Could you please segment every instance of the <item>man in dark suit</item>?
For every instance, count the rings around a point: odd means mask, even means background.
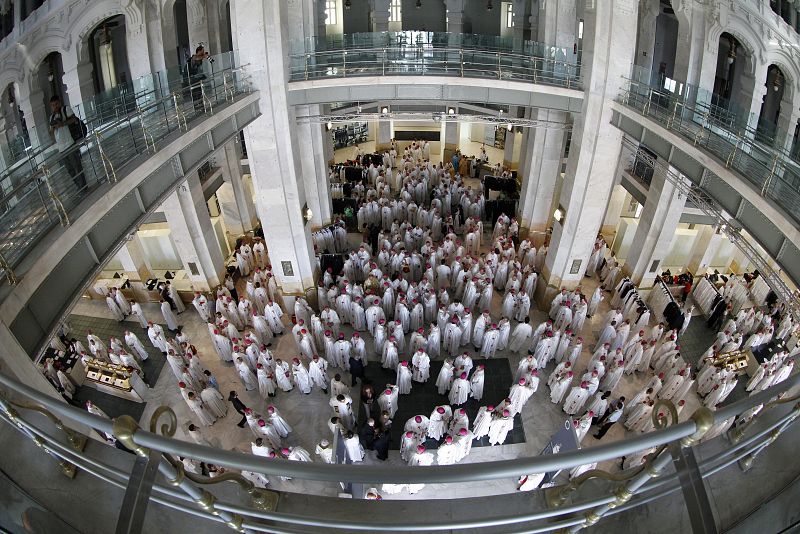
[[[235,411],[242,415],[241,421],[236,425],[243,429],[246,423],[247,423],[247,419],[245,415],[245,411],[247,408],[238,397],[236,391],[231,391],[229,394],[228,401],[230,401],[234,407]]]

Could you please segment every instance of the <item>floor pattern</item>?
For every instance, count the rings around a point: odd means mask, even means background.
[[[399,450],[403,428],[407,420],[417,415],[430,416],[436,406],[450,403],[446,395],[440,395],[435,385],[437,377],[443,364],[441,360],[431,362],[430,379],[424,383],[412,382],[412,394],[402,395],[392,424],[390,449]],[[470,398],[465,404],[458,407],[466,410],[471,426],[480,407],[487,405],[497,405],[508,395],[513,376],[508,359],[504,358],[489,359],[473,359],[474,369],[480,364],[485,366],[484,394],[480,401]],[[374,386],[378,395],[387,384],[396,382],[396,373],[381,367],[379,363],[370,363],[366,369],[366,377]],[[508,434],[505,444],[525,443],[525,436],[521,416],[517,415],[514,421],[514,428]],[[488,446],[488,437],[473,441],[473,447]],[[438,442],[429,438],[425,444],[428,449],[438,448]],[[366,417],[361,410],[361,421]]]

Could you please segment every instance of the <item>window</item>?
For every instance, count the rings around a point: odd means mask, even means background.
[[[514,23],[513,2],[503,2],[503,6],[505,7],[505,28],[514,28]]]
[[[389,17],[388,22],[401,22],[402,18],[402,0],[390,0],[389,9]]]
[[[336,0],[325,0],[325,12],[326,16],[325,25],[337,25],[337,17]]]

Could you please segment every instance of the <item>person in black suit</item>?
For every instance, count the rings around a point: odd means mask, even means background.
[[[362,445],[365,449],[370,450],[374,450],[374,445],[376,434],[375,422],[373,418],[369,418],[361,427],[359,430],[359,437]]]
[[[378,432],[374,441],[374,448],[377,453],[377,458],[382,461],[388,460],[388,456],[390,441],[390,434],[388,429],[384,430]]]
[[[349,359],[350,372],[352,379],[352,387],[356,386],[357,377],[360,378],[363,384],[365,377],[365,373],[363,364],[362,360],[352,356]]]
[[[247,423],[247,419],[245,415],[246,406],[238,397],[236,391],[230,391],[228,399],[233,405],[235,411],[242,415],[241,421],[236,425],[243,429],[246,423]]]

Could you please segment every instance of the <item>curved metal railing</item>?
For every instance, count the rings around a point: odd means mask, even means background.
[[[600,520],[603,516],[617,514],[671,494],[681,488],[678,473],[666,470],[671,458],[668,448],[696,447],[699,442],[725,439],[719,436],[733,419],[761,403],[764,407],[755,418],[737,425],[728,434],[731,445],[698,463],[700,476],[709,477],[737,463],[746,468],[800,416],[800,395],[788,393],[800,386],[800,373],[773,387],[714,411],[700,407],[687,422],[678,423],[675,407],[663,400],[653,414],[664,413],[664,417],[654,417],[655,431],[626,440],[567,453],[474,464],[405,468],[362,465],[332,465],[273,460],[247,454],[207,447],[172,439],[178,422],[169,407],[158,408],[151,419],[149,430],[140,429],[133,419],[124,415],[112,421],[65,404],[0,373],[0,417],[36,443],[69,473],[81,468],[114,487],[127,488],[131,472],[83,450],[86,440],[62,422],[111,435],[140,457],[156,461],[162,478],[154,482],[149,499],[169,508],[222,523],[242,532],[374,531],[387,528],[414,531],[460,530],[495,526],[500,531],[519,531],[521,524],[529,532],[564,530],[575,532]],[[361,500],[335,500],[337,519],[333,524],[322,506],[310,507],[301,514],[280,511],[280,493],[254,487],[253,483],[234,472],[217,479],[186,473],[175,456],[184,456],[239,470],[319,481],[382,483],[447,483],[516,477],[524,474],[550,472],[627,455],[650,449],[656,449],[643,465],[616,473],[592,469],[569,483],[539,491],[548,506],[537,510],[529,509],[513,514],[492,514],[490,506],[485,516],[455,520],[444,518],[373,520]],[[219,500],[207,488],[230,481],[240,489],[240,499]],[[584,495],[583,484],[589,480],[609,480],[599,495]],[[30,416],[30,412],[45,414],[51,423]],[[795,403],[788,412],[775,409]],[[533,509],[536,500],[531,498],[525,503]],[[383,501],[382,507],[392,506],[392,501]]]
[[[551,46],[528,41],[515,44],[512,39],[464,34],[407,31],[403,32],[386,32],[344,35],[336,38],[314,39],[293,43],[290,58],[290,81],[367,76],[449,76],[517,81],[577,89],[581,89],[580,64],[577,54],[571,49]]]
[[[739,110],[721,107],[712,103],[712,96],[695,88],[685,87],[683,83],[672,80],[658,82],[635,67],[632,77],[624,80],[625,85],[618,99],[625,105],[637,111],[686,139],[694,145],[721,160],[726,167],[734,171],[757,188],[762,196],[780,206],[788,216],[800,223],[800,212],[796,209],[800,202],[800,160],[797,153],[786,150],[781,144],[787,133],[776,131],[767,136],[764,127],[754,128],[757,119]]]

